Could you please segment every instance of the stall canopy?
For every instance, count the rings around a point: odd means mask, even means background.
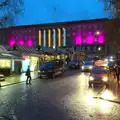
[[[54,53],[54,49],[52,48],[46,48],[42,50],[46,53]]]
[[[0,53],[8,54],[10,52],[8,51],[7,50],[4,46],[0,45]]]
[[[17,44],[16,47],[16,51],[18,51],[28,53],[37,53],[37,52],[33,47],[23,46]]]

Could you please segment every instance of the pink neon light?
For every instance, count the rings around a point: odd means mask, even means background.
[[[19,43],[19,45],[24,45],[24,41],[22,40],[20,40]]]
[[[99,44],[103,44],[104,42],[104,37],[103,36],[99,36],[98,41]]]
[[[15,40],[11,40],[9,44],[11,46],[12,46],[16,43]]]
[[[76,39],[76,45],[78,45],[82,44],[82,40],[81,36],[77,36]]]
[[[89,44],[93,44],[94,40],[93,42],[93,36],[88,36],[87,39],[86,43]]]
[[[30,48],[33,44],[32,40],[28,40],[28,45]]]

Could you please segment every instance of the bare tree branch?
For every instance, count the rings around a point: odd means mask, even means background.
[[[6,0],[0,4],[0,8],[4,7],[4,6],[8,5],[8,0]]]
[[[1,11],[3,14],[4,15],[0,17],[0,27],[7,27],[15,25],[15,20],[18,15],[20,15],[21,11],[22,13],[23,11],[24,0],[4,0],[4,2],[0,3],[0,7]],[[2,9],[3,8],[5,9]]]
[[[104,3],[105,9],[105,11],[112,11],[111,17],[112,16],[113,18],[117,18],[120,19],[120,0],[100,0]]]

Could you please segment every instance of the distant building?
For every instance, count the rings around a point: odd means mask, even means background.
[[[114,33],[115,29],[116,22],[115,20],[103,19],[94,19],[96,20],[91,20],[75,21],[59,23],[42,24],[38,25],[32,25],[18,26],[4,29],[0,29],[0,39],[1,43],[0,44],[6,44],[12,47],[13,47],[14,44],[18,44],[24,46],[34,47],[35,48],[39,46],[45,48],[45,49],[50,48],[64,48],[62,47],[70,48],[74,48],[74,50],[79,51],[77,52],[82,51],[88,53],[88,54],[93,53],[106,54],[110,53],[115,50],[109,47],[113,44],[112,43],[114,37],[112,37]]]

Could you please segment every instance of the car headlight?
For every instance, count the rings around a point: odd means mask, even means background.
[[[92,69],[94,67],[90,66],[89,69]]]
[[[82,69],[84,69],[84,66],[82,66]]]
[[[108,62],[108,59],[105,59],[105,62]]]
[[[108,80],[108,77],[103,77],[102,81],[103,80],[105,82],[109,81]]]
[[[94,80],[94,77],[90,76],[89,80],[90,78],[90,81],[92,81]]]

